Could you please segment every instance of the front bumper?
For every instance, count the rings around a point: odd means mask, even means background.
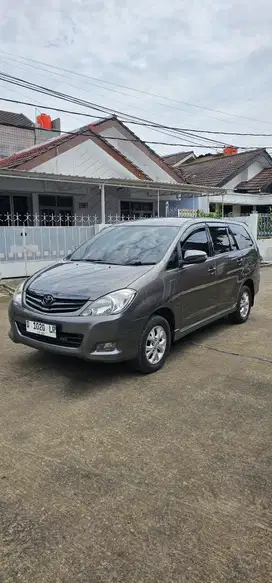
[[[110,362],[120,362],[132,359],[137,355],[139,340],[146,320],[129,321],[124,314],[104,317],[105,318],[59,315],[53,315],[35,312],[12,300],[9,306],[9,316],[10,326],[9,337],[13,342],[23,344],[38,349],[52,352],[56,354],[71,355],[91,361]],[[57,339],[53,341],[42,336],[28,334],[25,329],[26,320],[55,324],[57,328]],[[98,346],[105,343],[114,343],[114,349],[107,351]],[[70,346],[72,339],[75,346]]]

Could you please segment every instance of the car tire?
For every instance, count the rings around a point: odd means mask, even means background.
[[[151,317],[142,333],[139,345],[137,357],[132,362],[133,368],[145,374],[150,374],[156,372],[161,369],[170,351],[171,343],[171,330],[169,324],[166,319],[158,315],[155,315]]]
[[[229,316],[231,323],[236,324],[243,324],[248,320],[250,313],[252,305],[252,292],[248,286],[243,286],[239,294],[236,310]]]

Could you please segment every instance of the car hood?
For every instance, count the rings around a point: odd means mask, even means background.
[[[93,300],[115,290],[130,287],[133,282],[150,270],[154,266],[129,266],[102,264],[87,262],[75,262],[67,261],[49,267],[31,278],[27,286],[29,290],[37,293],[48,294],[58,297],[89,298]]]

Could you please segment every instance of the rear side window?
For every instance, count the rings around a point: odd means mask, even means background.
[[[213,226],[209,226],[209,228],[213,244],[214,250],[214,254],[217,255],[229,252],[231,250],[229,238],[228,233],[226,227]]]
[[[184,257],[184,252],[188,250],[197,250],[206,252],[208,256],[210,255],[209,248],[209,243],[205,226],[196,230],[192,233],[181,243],[181,247],[182,257]]]
[[[246,249],[254,246],[253,240],[247,231],[246,228],[241,225],[231,225],[230,229],[234,236],[240,250]]]

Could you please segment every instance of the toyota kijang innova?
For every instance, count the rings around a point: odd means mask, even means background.
[[[257,246],[246,225],[232,220],[186,219],[166,219],[146,219],[109,226],[79,247],[64,260],[40,271],[17,288],[9,307],[10,330],[9,336],[16,343],[22,343],[34,348],[65,355],[73,355],[92,361],[110,362],[131,361],[143,373],[155,372],[163,366],[173,342],[199,328],[227,315],[233,323],[242,324],[247,321],[259,288],[260,270],[260,256]]]

